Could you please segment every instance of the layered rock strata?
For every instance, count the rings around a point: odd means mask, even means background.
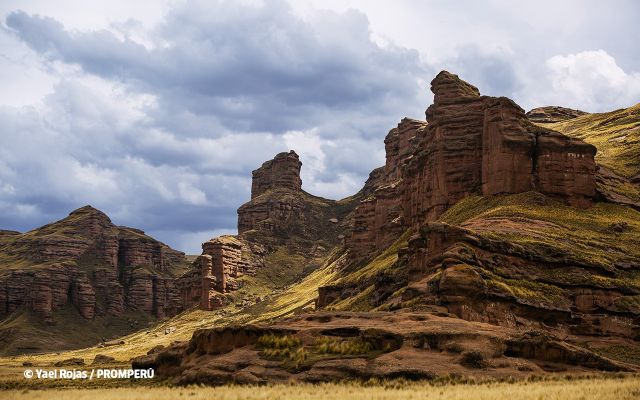
[[[276,243],[283,243],[293,237],[305,240],[321,240],[334,243],[339,232],[333,219],[341,220],[341,216],[336,209],[337,202],[310,195],[301,189],[300,169],[302,164],[294,151],[277,154],[274,159],[266,162],[259,168],[252,173],[252,199],[238,208],[238,234],[250,240],[256,234],[260,235],[263,242],[274,238]]]
[[[267,161],[258,169],[253,171],[252,176],[251,199],[257,197],[269,190],[275,188],[285,188],[293,190],[301,190],[302,181],[300,177],[301,163],[297,154],[293,151],[279,153],[271,160]]]
[[[240,284],[238,278],[245,274],[253,275],[260,269],[272,266],[278,268],[283,266],[269,264],[269,255],[281,250],[298,259],[309,260],[322,257],[338,244],[349,222],[345,219],[353,207],[348,203],[339,206],[337,202],[310,195],[301,189],[300,169],[302,164],[294,151],[278,153],[273,159],[266,162],[252,173],[252,187],[251,200],[238,208],[238,235],[219,237],[204,243],[202,255],[197,258],[189,271],[179,279],[180,296],[185,307],[196,306],[207,311],[223,306],[227,300],[224,295],[238,289]]]
[[[436,222],[424,225],[410,241],[407,249],[403,252],[411,281],[409,288],[403,295],[404,301],[420,296],[424,304],[437,304],[464,319],[511,327],[552,328],[565,335],[579,335],[621,337],[631,339],[640,338],[640,308],[634,303],[640,294],[640,289],[633,285],[611,286],[609,279],[624,281],[634,276],[634,270],[640,267],[640,263],[630,263],[608,271],[600,265],[583,261],[551,250],[546,252],[486,237],[466,228]]]
[[[238,278],[245,274],[253,274],[264,265],[264,250],[258,246],[252,246],[240,238],[233,236],[222,236],[210,240],[202,244],[203,251],[201,255],[197,257],[189,271],[178,279],[182,304],[186,307],[197,305],[200,309],[211,310],[219,308],[226,304],[223,294],[239,289]]]
[[[508,98],[481,96],[477,88],[461,80],[455,75],[443,71],[430,83],[435,102],[426,111],[427,122],[403,119],[397,128],[392,129],[385,140],[387,159],[377,189],[356,208],[353,232],[347,242],[354,260],[363,259],[392,242],[407,228],[416,228],[429,221],[434,221],[448,208],[467,196],[519,193],[534,190],[550,195],[577,207],[588,207],[596,195],[596,166],[594,161],[595,147],[582,141],[533,125],[519,106]]]
[[[205,384],[209,385],[308,382],[314,383],[353,380],[389,379],[428,380],[454,376],[463,377],[505,379],[543,373],[567,374],[602,371],[637,372],[640,368],[634,365],[612,360],[582,346],[568,343],[552,334],[533,331],[527,332],[454,318],[444,312],[342,313],[321,312],[295,316],[274,324],[265,324],[211,328],[198,330],[189,341],[176,344],[157,353],[136,358],[131,365],[140,369],[153,368],[157,375],[179,385]],[[291,354],[305,354],[305,358],[297,359]]]
[[[173,281],[172,272],[184,264],[184,255],[153,239],[136,229],[115,226],[105,214],[87,205],[72,212],[67,218],[27,233],[10,235],[3,242],[0,251],[2,266],[0,273],[0,318],[24,307],[52,323],[54,312],[71,303],[85,319],[91,319],[98,315],[120,316],[127,310],[138,310],[159,317],[175,314],[181,310],[179,295]]]

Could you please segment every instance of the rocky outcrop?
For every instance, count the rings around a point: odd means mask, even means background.
[[[227,304],[223,294],[239,289],[238,278],[246,274],[253,275],[260,268],[264,267],[264,259],[265,251],[260,245],[251,245],[241,238],[227,235],[212,239],[202,244],[203,252],[193,263],[190,270],[178,279],[178,284],[182,303],[185,307],[196,306],[204,310],[211,310],[219,308]]]
[[[252,173],[252,199],[238,208],[238,236],[222,236],[203,243],[203,252],[194,262],[189,271],[178,280],[182,302],[186,307],[195,306],[205,310],[220,308],[228,301],[225,295],[238,289],[240,284],[238,278],[246,274],[252,275],[262,268],[270,268],[269,255],[281,249],[290,255],[309,260],[326,255],[340,241],[340,237],[347,228],[345,220],[352,208],[349,204],[339,206],[337,202],[310,195],[302,190],[300,175],[301,163],[296,153],[291,151],[278,154]],[[281,264],[271,266],[282,268]],[[284,262],[278,258],[277,263]]]
[[[252,178],[251,199],[257,197],[271,189],[278,188],[285,188],[293,190],[301,190],[302,182],[300,176],[301,163],[297,154],[293,151],[276,154],[273,160],[266,161],[259,169],[252,171]]]
[[[384,379],[432,380],[439,377],[507,378],[524,377],[532,373],[557,373],[568,374],[601,371],[635,372],[639,367],[609,359],[582,347],[570,344],[551,334],[534,331],[523,332],[513,329],[452,318],[444,312],[356,313],[338,313],[322,312],[295,316],[279,323],[211,328],[197,331],[189,341],[176,344],[159,352],[135,359],[132,364],[133,368],[153,368],[157,375],[179,385],[205,384],[209,385],[308,382],[316,383],[334,381]]]
[[[402,207],[403,173],[403,168],[407,161],[412,157],[413,145],[417,133],[426,128],[426,122],[405,118],[389,132],[385,139],[386,162],[384,167],[374,170],[362,191],[364,198],[355,209],[354,216],[353,228],[347,242],[353,260],[360,260],[389,245],[406,229]]]
[[[517,328],[555,329],[558,334],[617,337],[632,340],[640,336],[639,311],[635,303],[640,291],[635,284],[621,284],[633,280],[639,265],[633,231],[638,216],[626,208],[611,210],[607,217],[619,222],[602,225],[602,220],[589,226],[579,225],[568,215],[575,213],[588,221],[591,206],[601,200],[634,207],[633,201],[614,190],[623,179],[594,163],[595,147],[580,140],[531,123],[521,108],[508,98],[481,96],[477,89],[454,75],[443,71],[431,82],[435,102],[426,111],[427,122],[404,120],[385,139],[386,165],[372,173],[367,194],[355,210],[353,230],[346,242],[350,258],[338,282],[318,288],[318,308],[344,307],[350,298],[357,298],[358,307],[385,309],[412,307],[432,309],[441,307],[463,319]],[[386,256],[393,241],[398,249],[396,259]],[[466,222],[462,225],[442,223],[448,219]],[[367,274],[351,273],[364,265]],[[584,230],[585,238],[575,234],[572,230]],[[452,207],[464,200],[469,202],[467,206]],[[539,216],[532,210],[545,210]]]
[[[277,154],[274,159],[266,162],[258,169],[253,172],[251,201],[244,204],[238,209],[238,233],[249,240],[257,234],[264,245],[266,242],[283,243],[290,238],[297,238],[305,240],[324,240],[330,243],[335,243],[340,230],[335,222],[330,221],[337,218],[339,223],[349,207],[343,207],[342,211],[338,210],[337,202],[310,195],[301,189],[300,169],[302,164],[295,152]]]
[[[136,229],[115,226],[105,214],[87,205],[72,212],[67,218],[27,233],[9,235],[0,247],[0,317],[6,316],[24,306],[50,323],[55,322],[55,312],[71,303],[83,318],[92,319],[97,315],[120,316],[128,310],[138,310],[157,317],[172,316],[182,309],[178,291],[174,284],[172,273],[184,264],[184,255],[153,239]]]
[[[510,99],[481,96],[478,89],[455,76],[443,70],[431,83],[435,103],[426,110],[427,122],[404,119],[385,138],[386,162],[376,190],[356,208],[354,229],[347,243],[355,260],[363,259],[388,245],[408,228],[417,228],[426,222],[435,220],[448,208],[467,196],[518,193],[534,190],[556,197],[578,207],[588,207],[596,196],[596,184],[595,147],[578,139],[574,139],[530,123],[522,109]]]
[[[635,300],[640,293],[640,289],[632,285],[621,287],[614,286],[604,276],[611,274],[621,281],[628,279],[634,274],[623,271],[604,271],[602,266],[549,250],[545,253],[537,249],[486,237],[469,229],[436,222],[424,225],[410,242],[405,255],[411,283],[404,295],[404,301],[420,296],[426,304],[436,304],[465,319],[513,327],[525,326],[532,328],[552,328],[559,334],[568,334],[623,337],[633,339],[640,335],[639,308],[635,308]]]
[[[534,123],[552,123],[564,121],[578,117],[587,114],[586,112],[558,106],[546,106],[532,109],[526,113],[526,117]]]

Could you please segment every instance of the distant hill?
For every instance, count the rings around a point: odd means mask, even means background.
[[[133,228],[115,226],[105,214],[89,205],[69,213],[68,217],[26,233],[2,231],[0,237],[0,352],[7,354],[19,352],[42,352],[95,344],[104,340],[109,340],[145,326],[154,319],[174,315],[183,309],[173,279],[186,268],[185,255]]]

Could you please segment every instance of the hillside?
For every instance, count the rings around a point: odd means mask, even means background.
[[[133,228],[115,226],[105,214],[87,205],[72,212],[64,219],[22,234],[15,232],[0,236],[0,353],[6,354],[50,351],[90,345],[113,339],[146,326],[156,319],[174,315],[182,310],[173,281],[187,266],[183,253],[176,251]]]
[[[612,194],[613,183],[600,161],[604,156],[610,168],[633,165],[634,160],[621,161],[626,151],[598,156],[602,144],[579,129],[565,136],[555,124],[571,124],[598,116],[558,107],[542,108],[528,115],[509,98],[482,96],[476,87],[443,70],[431,83],[435,102],[426,109],[426,121],[405,118],[385,137],[386,164],[372,171],[361,192],[340,202],[317,197],[302,191],[299,156],[294,152],[280,153],[253,172],[251,200],[238,208],[238,235],[213,238],[203,244],[203,251],[175,281],[183,313],[125,337],[112,346],[87,348],[54,355],[23,356],[14,361],[44,365],[73,356],[89,362],[99,354],[114,357],[113,364],[132,362],[136,368],[154,368],[160,378],[179,384],[267,383],[297,381],[315,382],[354,379],[442,379],[453,376],[474,379],[492,379],[608,371],[635,373],[640,369],[640,215],[631,197]],[[633,187],[633,175],[610,171]],[[16,235],[8,231],[0,241]]]
[[[176,383],[268,382],[294,379],[308,381],[397,376],[423,378],[453,374],[496,377],[585,370],[636,371],[640,362],[636,338],[640,335],[638,297],[640,212],[613,198],[604,198],[599,184],[596,146],[532,123],[521,108],[509,99],[481,96],[476,88],[444,70],[432,82],[435,103],[426,110],[427,121],[404,119],[385,138],[386,165],[372,172],[366,192],[351,215],[352,229],[327,265],[313,273],[320,278],[295,284],[282,299],[322,281],[329,283],[318,287],[317,312],[295,315],[310,310],[288,309],[293,315],[257,325],[231,326],[223,324],[196,331],[190,341],[133,361],[135,366],[153,368]],[[580,112],[554,110],[554,118],[586,118]],[[259,305],[264,312],[280,301],[276,295],[274,302]],[[268,318],[242,318],[240,312],[232,321],[254,321]]]

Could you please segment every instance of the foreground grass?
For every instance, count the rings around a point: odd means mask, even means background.
[[[552,381],[505,383],[441,385],[418,384],[375,386],[351,384],[327,384],[315,385],[307,384],[263,386],[259,387],[247,386],[164,388],[158,387],[139,389],[129,388],[26,391],[10,391],[0,392],[2,399],[42,399],[59,398],[85,400],[129,399],[133,400],[186,398],[195,400],[202,399],[230,400],[275,399],[348,399],[352,400],[415,399],[451,400],[484,399],[564,399],[568,400],[579,399],[636,399],[640,397],[640,378],[635,377],[623,379],[608,379],[604,378]]]

